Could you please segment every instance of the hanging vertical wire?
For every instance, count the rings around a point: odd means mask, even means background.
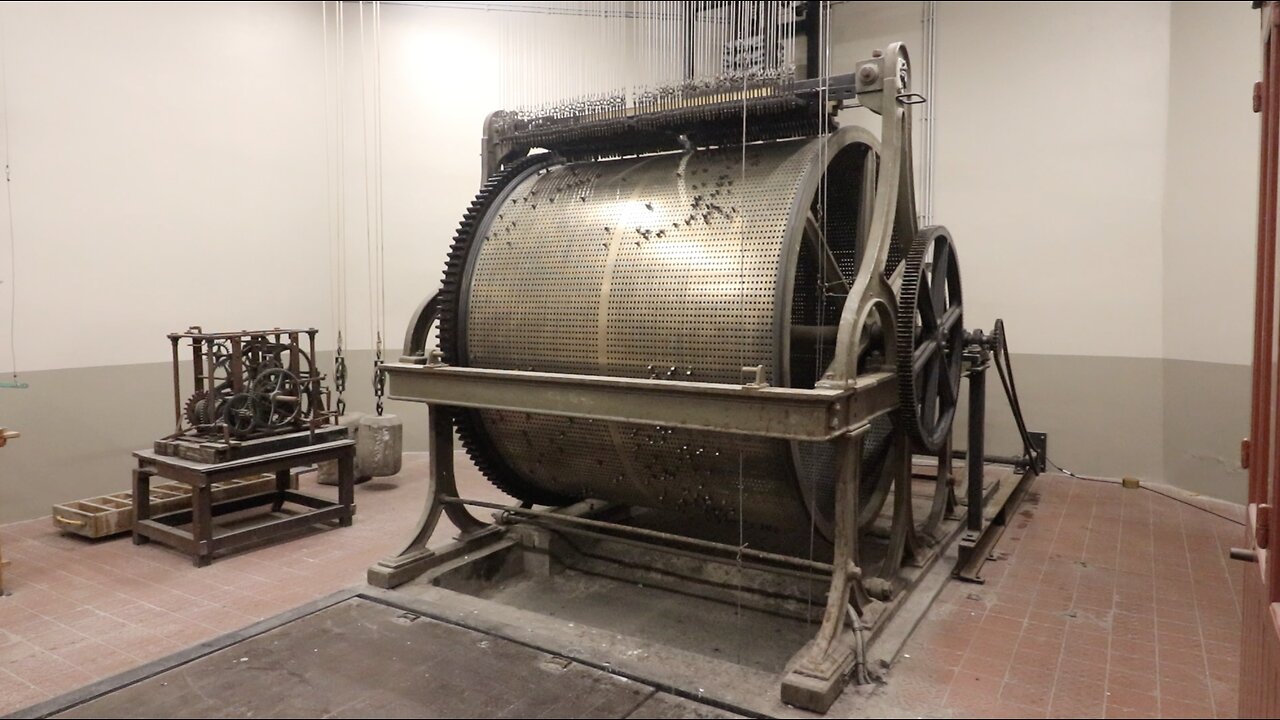
[[[538,118],[559,119],[673,108],[685,100],[697,102],[705,95],[739,94],[742,74],[765,91],[784,85],[795,77],[794,3],[772,0],[744,3],[700,4],[638,0],[634,2],[567,2],[531,3],[498,11],[506,18],[520,14],[519,23],[503,29],[503,61],[499,63],[502,108],[509,116],[530,120]]]
[[[16,238],[13,201],[12,196],[12,160],[10,138],[9,100],[7,79],[8,75],[8,13],[4,12],[0,16],[0,100],[3,104],[0,110],[0,120],[3,124],[4,175],[10,262],[9,283],[9,329],[11,373],[11,381],[2,384],[5,387],[20,389],[28,386],[19,379],[16,348],[17,268]]]
[[[809,74],[820,79],[819,92],[819,102],[822,112],[820,119],[820,155],[823,172],[819,186],[819,223],[824,244],[828,238],[829,176],[828,178],[831,127],[828,109],[829,102],[830,34],[830,4],[824,2],[819,18],[822,23],[818,34],[824,45],[818,51],[819,67],[809,69]],[[819,280],[818,307],[819,323],[825,322],[827,291],[833,278],[827,276],[828,269],[825,263],[819,263],[817,272]],[[825,338],[819,337],[816,344],[814,377],[819,379],[824,369],[821,363],[825,353]],[[812,509],[810,513],[808,558],[811,562],[815,559],[816,545],[816,521]],[[812,623],[813,589],[810,582],[806,587],[806,623]],[[811,25],[806,31],[806,44],[814,41]],[[812,496],[816,497],[816,488],[811,488]],[[794,48],[790,54],[794,59]],[[791,42],[795,42],[793,32]]]
[[[334,107],[336,132],[335,137],[336,146],[335,177],[336,183],[335,204],[337,252],[334,259],[338,270],[338,319],[336,334],[337,346],[341,348],[348,321],[348,297],[346,211],[346,153],[345,149],[346,131],[346,88],[345,3],[337,0],[335,4],[335,74],[337,79],[335,91],[336,107]]]
[[[331,323],[336,329],[337,323],[337,304],[335,248],[336,226],[333,215],[334,210],[333,199],[334,188],[332,134],[333,121],[331,115],[332,91],[332,82],[328,2],[321,2],[322,18],[322,48],[324,81],[323,104],[325,163],[326,169],[326,220],[328,232],[330,304]]]
[[[921,225],[931,225],[934,214],[933,200],[934,192],[936,101],[936,2],[930,1],[922,3],[922,33],[923,39],[922,58],[923,78],[921,92],[926,99],[920,112],[921,130],[921,175],[918,220]]]
[[[376,345],[376,302],[374,298],[375,276],[374,247],[374,223],[371,163],[372,155],[369,122],[369,82],[370,64],[366,38],[365,15],[365,1],[361,0],[358,5],[360,41],[359,45],[361,78],[360,91],[363,174],[362,178],[364,190],[366,277],[368,295],[369,339],[371,348]]]
[[[743,558],[742,551],[746,544],[744,520],[745,480],[744,472],[745,450],[740,446],[737,485],[738,550],[737,555],[737,590],[735,597],[737,604],[736,612],[740,628],[743,620],[742,611],[742,601],[744,578]],[[747,162],[746,158],[748,133],[747,78],[743,73],[741,92],[741,131],[739,155],[739,186],[745,186]],[[746,278],[745,269],[746,225],[739,215],[735,220],[738,226],[739,244],[739,318],[746,318]],[[739,26],[734,22],[735,36],[729,46],[731,55],[736,53]],[[746,367],[749,350],[744,337],[742,366]],[[744,4],[734,3],[732,7],[735,21],[740,10]],[[745,643],[738,643],[739,662],[743,661],[741,655]],[[778,372],[779,368],[774,368],[774,373]],[[778,382],[776,376],[772,382]]]
[[[498,90],[497,94],[499,107],[507,107],[506,89],[507,75],[505,71],[505,64],[507,60],[505,55],[507,27],[505,13],[497,17],[498,36],[495,46],[496,51],[495,55],[498,64],[497,81]]]
[[[374,7],[374,84],[376,191],[377,234],[376,238],[377,316],[378,346],[382,345],[386,336],[386,307],[384,197],[383,143],[381,51],[382,47],[382,2],[376,0]]]
[[[928,130],[929,156],[927,169],[928,179],[928,221],[931,225],[934,221],[936,178],[936,134],[938,106],[937,101],[937,3],[930,1],[930,33],[928,41],[928,72],[929,84],[926,107],[929,119]]]

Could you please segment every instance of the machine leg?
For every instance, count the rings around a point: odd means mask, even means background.
[[[430,442],[432,474],[438,478],[437,489],[438,496],[455,497],[459,495],[457,488],[453,461],[455,456],[452,450],[453,426],[448,416],[442,412],[438,413],[432,410],[432,429]],[[461,504],[446,504],[444,508],[444,513],[463,535],[480,532],[491,525],[475,517]],[[442,449],[440,453],[435,452],[438,446]]]
[[[978,534],[983,530],[984,496],[984,475],[985,379],[986,364],[983,363],[973,368],[968,377],[969,390],[968,456],[966,461],[967,483],[967,530]]]
[[[352,515],[354,502],[355,468],[355,451],[352,447],[348,452],[338,459],[338,503],[349,511],[339,519],[339,526],[346,527],[353,525]]]
[[[152,475],[151,471],[141,468],[135,468],[133,472],[132,494],[134,506],[135,527],[132,537],[134,545],[141,545],[149,542],[149,538],[137,531],[138,523],[151,518],[150,503],[150,479]]]
[[[197,567],[207,566],[211,562],[212,550],[212,508],[211,487],[208,482],[202,482],[195,485],[192,489],[192,534],[195,545],[195,550],[193,554],[193,564]]]
[[[380,561],[368,570],[367,579],[371,585],[384,588],[396,587],[416,577],[427,569],[436,556],[427,546],[438,525],[443,511],[464,535],[479,533],[493,526],[474,517],[461,505],[440,503],[441,496],[454,497],[458,495],[453,463],[453,423],[446,409],[430,406],[429,411],[429,457],[428,496],[414,536],[397,555]]]
[[[1017,470],[1018,479],[1004,478],[989,494],[984,482],[985,457],[984,450],[985,401],[985,372],[989,365],[989,359],[984,349],[977,354],[969,374],[969,442],[967,462],[968,479],[966,528],[957,546],[957,563],[953,576],[969,582],[983,583],[980,572],[998,541],[1008,521],[1019,505],[1022,498],[1037,472],[1034,454],[1024,459],[1026,466]]]
[[[283,508],[291,480],[291,470],[287,468],[275,471],[276,486],[275,489],[276,497],[272,505],[273,512],[280,512]]]
[[[891,599],[896,589],[894,583],[904,563],[915,560],[918,555],[919,546],[912,505],[912,460],[911,443],[904,435],[887,462],[895,466],[893,520],[888,552],[878,574],[877,582],[868,586],[873,597],[883,600]]]
[[[860,477],[860,463],[866,428],[853,435],[837,440],[842,445],[836,492],[836,512],[833,572],[822,623],[815,637],[789,661],[781,686],[781,700],[787,704],[814,712],[826,712],[855,672],[863,679],[865,653],[856,586],[861,583],[862,573],[857,564],[857,507]]]

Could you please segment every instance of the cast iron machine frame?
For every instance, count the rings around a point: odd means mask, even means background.
[[[549,159],[593,157],[584,136],[596,141],[596,158],[695,147],[715,137],[714,120],[721,109],[743,112],[758,107],[768,121],[791,130],[826,126],[817,120],[852,98],[881,117],[879,142],[859,128],[845,128],[832,135],[835,149],[857,141],[875,150],[865,177],[873,190],[859,235],[856,272],[838,288],[844,300],[834,327],[801,329],[827,337],[834,329],[832,361],[810,387],[772,386],[762,366],[743,366],[739,383],[689,381],[653,374],[649,378],[466,366],[427,346],[432,327],[449,313],[438,295],[424,302],[409,325],[402,360],[383,365],[391,398],[429,404],[430,495],[413,539],[398,553],[368,570],[370,584],[390,589],[482,553],[502,542],[549,542],[539,528],[605,535],[718,563],[730,557],[770,570],[823,578],[827,599],[815,637],[788,662],[781,684],[782,701],[808,710],[826,711],[851,677],[865,682],[869,669],[866,642],[877,621],[895,612],[904,588],[898,574],[905,566],[932,564],[946,538],[935,535],[945,518],[956,519],[950,426],[958,400],[965,339],[954,248],[944,227],[918,227],[911,167],[911,106],[924,100],[910,90],[910,65],[905,47],[897,42],[857,65],[856,73],[797,84],[762,99],[741,95],[715,98],[692,109],[677,107],[626,117],[574,118],[567,127],[532,127],[495,114],[485,124],[484,166],[527,178]],[[834,546],[831,563],[631,526],[618,521],[627,509],[590,497],[550,510],[534,510],[530,503],[509,507],[459,497],[453,466],[454,424],[460,413],[497,410],[610,423],[621,423],[830,445],[835,459],[831,512],[823,532]],[[860,563],[859,537],[893,497],[887,555],[873,578]],[[915,453],[938,458],[933,502],[921,526],[913,519],[911,469]],[[864,479],[873,421],[894,418],[890,439],[879,444],[878,478]],[[803,234],[818,260],[836,266],[812,214]],[[426,546],[443,515],[462,532],[455,543],[434,550]],[[705,132],[703,141],[657,129],[674,125]],[[500,510],[492,524],[473,516],[466,506]],[[980,518],[985,499],[979,462],[974,481]],[[531,147],[549,148],[553,154],[525,158]],[[879,362],[865,360],[872,345]]]

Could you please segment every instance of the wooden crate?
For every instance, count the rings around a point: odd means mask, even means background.
[[[134,516],[131,492],[127,491],[54,505],[52,509],[52,522],[59,530],[92,538],[99,538],[132,531]],[[275,491],[275,475],[264,474],[259,476],[215,482],[211,489],[213,503]],[[157,515],[191,508],[191,488],[184,483],[168,482],[153,485],[150,490],[152,515]],[[297,473],[291,473],[291,487],[297,488]]]

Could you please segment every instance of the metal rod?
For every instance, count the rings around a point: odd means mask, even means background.
[[[837,336],[839,328],[837,325],[791,325],[791,338],[793,342],[813,344],[820,342],[833,343]]]
[[[553,512],[533,510],[483,501],[441,495],[438,500],[444,504],[460,504],[499,510],[512,514],[592,527],[683,544],[760,560],[809,569],[828,574],[832,572],[831,564],[762,551],[647,529],[565,515]]]
[[[699,6],[695,4],[688,6],[684,31],[685,35],[684,62],[684,80],[689,81],[694,78],[695,68],[694,50],[695,44],[695,32]]]
[[[639,539],[628,538],[578,527],[565,526],[556,528],[556,531],[637,547],[653,549],[654,545]],[[773,567],[746,562],[742,562],[742,568],[779,574],[824,583],[829,582],[829,573],[818,574],[813,572],[784,567]],[[738,561],[734,558],[723,557],[691,550],[663,547],[660,551],[679,556],[738,567]],[[782,597],[803,602],[805,598],[791,598],[785,595],[775,594]],[[538,518],[530,518],[530,523],[541,525]],[[546,525],[554,525],[554,522]]]
[[[1025,456],[1010,456],[986,454],[983,458],[984,463],[989,463],[1017,466],[1022,465],[1031,465],[1031,460]],[[951,456],[957,459],[963,459],[968,460],[969,454],[967,449],[958,449],[952,451]]]
[[[988,367],[984,349],[981,361],[973,366],[968,375],[969,385],[968,458],[966,462],[967,482],[967,530],[978,532],[982,531],[983,515],[984,436],[985,414],[985,373]]]
[[[180,339],[171,336],[173,375],[174,413],[175,427],[175,433],[182,433],[182,426],[181,382],[180,377],[179,348]]]

